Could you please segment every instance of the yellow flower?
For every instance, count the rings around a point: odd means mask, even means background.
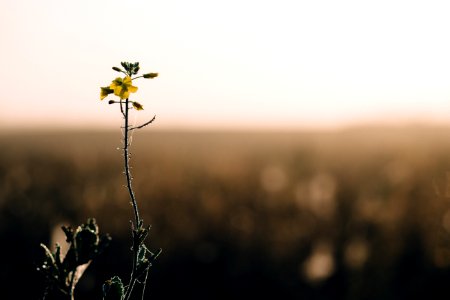
[[[124,99],[129,98],[129,94],[131,93],[135,93],[138,89],[138,88],[132,85],[132,81],[130,76],[127,76],[123,78],[123,79],[119,77],[115,79],[109,87],[109,88],[113,90],[115,95],[121,97],[119,98]]]
[[[101,87],[100,98],[100,100],[102,100],[110,94],[114,92],[115,91],[108,87]]]

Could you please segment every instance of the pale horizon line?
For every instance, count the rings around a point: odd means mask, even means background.
[[[140,130],[142,132],[148,131],[159,132],[297,132],[305,131],[308,132],[329,132],[353,130],[388,129],[414,129],[429,128],[450,129],[450,121],[430,121],[413,120],[409,121],[378,121],[356,122],[351,122],[336,124],[327,124],[315,125],[311,124],[293,125],[275,125],[275,126],[255,124],[235,125],[227,125],[223,124],[219,125],[189,124],[163,125],[154,124]],[[83,132],[87,131],[100,132],[112,132],[120,130],[120,125],[112,126],[109,124],[79,124],[75,125],[71,124],[58,124],[52,125],[38,124],[24,124],[17,126],[10,124],[0,124],[0,133],[4,134],[9,132],[13,133],[54,132]]]

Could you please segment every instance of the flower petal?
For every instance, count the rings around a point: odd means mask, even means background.
[[[129,93],[127,89],[122,89],[119,94],[118,96],[122,99],[125,99],[129,97]]]
[[[109,87],[112,89],[115,89],[115,87],[120,86],[122,86],[123,82],[122,78],[118,77],[117,78],[113,80]]]
[[[132,84],[132,80],[130,76],[125,76],[123,79],[123,84],[127,85],[131,85]]]
[[[100,100],[102,100],[110,94],[114,92],[111,88],[107,87],[101,87],[100,98]]]
[[[132,93],[135,93],[138,89],[138,87],[130,85],[130,86],[127,87],[128,91]]]
[[[122,91],[122,86],[118,86],[114,87],[114,93],[115,95],[120,97],[120,95]]]

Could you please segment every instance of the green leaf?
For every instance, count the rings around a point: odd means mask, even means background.
[[[149,257],[152,253],[147,249],[145,245],[140,245],[138,253],[138,258],[137,262],[136,275],[137,278],[145,274],[148,269],[151,265],[151,263],[149,259]]]
[[[74,231],[70,226],[66,227],[67,226],[62,226],[62,230],[63,230],[66,236],[66,241],[67,243],[71,243],[73,241],[73,237]]]
[[[80,226],[84,229],[86,228],[91,230],[96,234],[98,234],[99,230],[98,229],[98,225],[96,224],[96,220],[93,218],[89,218],[86,223],[87,224],[83,224]]]
[[[102,253],[109,243],[111,239],[108,235],[104,236],[99,236],[99,231],[95,219],[89,219],[86,223],[79,226],[74,230],[70,227],[61,227],[66,235],[66,239],[70,244],[69,249],[65,256],[63,261],[61,261],[61,248],[57,243],[55,252],[53,253],[42,243],[41,247],[44,251],[44,256],[41,264],[38,269],[46,278],[51,285],[65,293],[68,294],[73,287],[71,284],[72,280],[72,272],[76,272],[78,267],[89,262]]]
[[[86,263],[95,258],[104,251],[104,249],[108,246],[111,239],[108,235],[99,237],[99,230],[97,225],[95,219],[88,219],[86,224],[79,225],[75,231],[67,229],[66,230],[72,237],[72,242],[63,262],[64,268],[67,270],[75,270],[78,266]]]
[[[56,267],[56,262],[53,253],[49,250],[47,246],[41,243],[40,245],[42,249],[43,248],[46,258],[44,262],[44,264],[50,267]]]
[[[121,280],[118,276],[115,276],[108,280],[103,284],[103,300],[119,300],[123,299],[125,291],[123,284]]]
[[[79,227],[76,234],[74,238],[74,244],[76,251],[76,260],[78,265],[84,264],[88,262],[96,256],[96,250],[98,245],[99,239],[98,235],[92,230],[87,228],[80,229]]]

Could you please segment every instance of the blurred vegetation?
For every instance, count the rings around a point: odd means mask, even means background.
[[[440,299],[450,297],[450,176],[450,128],[366,128],[331,132],[274,132],[270,133],[184,132],[142,132],[132,145],[131,162],[135,189],[144,221],[152,225],[150,242],[165,250],[150,273],[147,299],[253,299],[257,298],[298,299]],[[101,299],[101,284],[113,275],[125,276],[131,263],[129,259],[131,212],[122,174],[120,144],[117,132],[0,133],[0,252],[5,262],[0,270],[2,298],[38,299],[44,293],[42,279],[36,271],[40,243],[53,244],[61,238],[61,225],[78,225],[90,217],[95,217],[102,231],[112,235],[111,245],[88,269],[78,285],[77,299]]]

